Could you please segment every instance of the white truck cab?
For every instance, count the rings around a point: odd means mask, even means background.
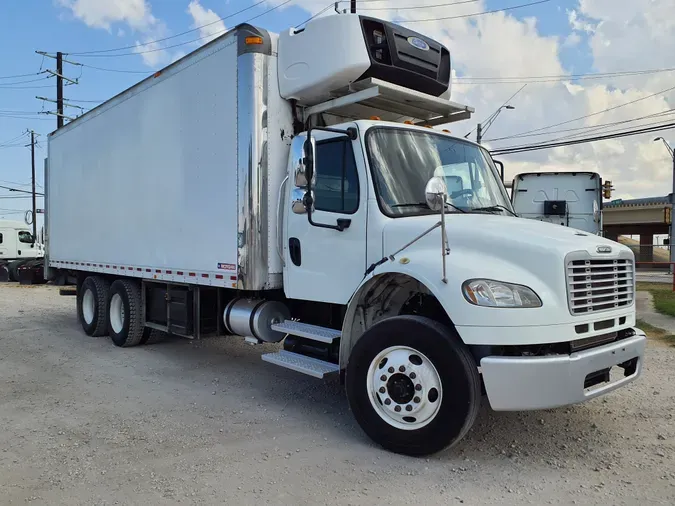
[[[29,226],[22,222],[13,220],[0,220],[0,261],[5,260],[7,261],[38,258],[42,256],[42,250],[39,245],[34,240]]]
[[[250,343],[280,343],[278,351],[260,355],[264,361],[318,378],[336,374],[345,383],[349,404],[360,426],[375,442],[392,451],[414,455],[430,454],[457,443],[472,426],[483,398],[495,410],[545,409],[581,402],[611,391],[636,379],[641,374],[646,337],[635,325],[634,256],[628,248],[583,231],[517,217],[490,153],[479,145],[452,135],[445,126],[471,117],[473,108],[450,101],[450,51],[439,42],[392,23],[356,15],[326,16],[277,35],[243,24],[51,134],[45,180],[47,257],[46,278],[67,274],[78,279],[77,315],[85,333],[94,336],[109,335],[115,346],[128,347],[145,343],[157,331],[190,337],[241,335]],[[192,233],[190,248],[181,248],[174,240],[177,230]],[[81,241],[81,230],[91,231],[87,241]]]

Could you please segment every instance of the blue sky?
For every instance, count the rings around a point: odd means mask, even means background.
[[[55,126],[55,117],[35,113],[54,109],[54,105],[36,100],[35,95],[55,98],[55,79],[26,82],[46,76],[40,75],[2,79],[7,76],[38,73],[41,69],[54,68],[54,60],[34,54],[36,50],[72,53],[134,45],[138,40],[152,40],[153,35],[169,36],[192,28],[197,20],[188,11],[189,0],[144,0],[154,20],[153,30],[144,32],[126,18],[110,21],[107,27],[96,26],[72,6],[94,5],[96,0],[0,0],[0,184],[28,189],[30,180],[30,154],[28,148],[5,143],[31,128],[41,134],[37,160],[39,185],[42,185],[42,165],[46,152],[47,135]],[[564,72],[579,73],[594,71],[595,67],[589,44],[589,32],[576,31],[576,44],[564,44],[571,32],[569,11],[579,8],[579,0],[553,0],[547,3],[510,11],[507,15],[526,26],[531,18],[536,18],[535,38],[540,41],[557,36],[560,46],[552,57]],[[65,75],[79,79],[79,85],[65,87],[65,97],[84,107],[91,107],[137,82],[144,74],[122,73],[65,65]],[[330,3],[326,0],[294,0],[312,11],[290,4],[258,18],[252,23],[276,32],[306,20],[311,14]],[[66,59],[114,70],[149,72],[150,68],[139,55],[119,57],[94,58],[72,55]],[[447,16],[497,9],[525,3],[532,0],[478,0],[475,4],[441,7],[432,11],[434,15]],[[0,218],[22,218],[18,211],[29,208],[30,200],[17,198],[17,194],[0,189]],[[254,4],[252,0],[200,0],[200,7],[223,17]],[[279,4],[283,0],[269,0],[265,3],[224,21],[228,28]],[[362,5],[401,6],[418,5],[416,0],[385,0],[377,4],[370,3]],[[505,88],[483,104],[487,111],[512,91]],[[143,4],[143,0],[105,0],[109,5],[124,6]],[[200,32],[194,32],[183,37],[172,39],[167,43],[173,44],[196,38]],[[410,27],[422,32],[426,32],[424,22]],[[426,5],[449,3],[450,0],[427,1]],[[501,120],[502,124],[494,128],[495,132],[501,127],[507,128],[509,119]],[[196,46],[192,44],[172,51],[193,50]],[[477,17],[466,25],[481,26]],[[526,45],[519,50],[525,58],[528,50]],[[77,109],[66,109],[68,114],[77,114]],[[501,74],[509,74],[509,69],[500,69]],[[467,62],[460,62],[460,68],[467,68]],[[511,44],[511,40],[504,38],[502,44]],[[478,106],[476,116],[484,116]],[[371,11],[367,14],[377,16],[378,12]],[[468,131],[472,124],[462,128]]]

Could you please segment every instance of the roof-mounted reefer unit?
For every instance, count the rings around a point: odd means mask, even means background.
[[[349,14],[322,17],[310,22],[302,29],[291,29],[280,34],[278,48],[279,86],[282,97],[297,100],[302,106],[311,106],[335,97],[337,91],[348,87],[351,83],[369,78],[383,81],[436,97],[450,98],[450,54],[448,49],[437,41],[416,32],[392,23],[372,18]]]

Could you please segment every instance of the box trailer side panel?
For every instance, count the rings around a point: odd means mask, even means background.
[[[235,35],[224,38],[170,67],[157,77],[148,79],[52,135],[49,144],[49,212],[50,263],[72,262],[143,272],[200,277],[231,279],[237,272],[238,259],[237,208],[237,41]]]

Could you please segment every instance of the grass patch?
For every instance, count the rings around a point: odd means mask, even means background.
[[[645,283],[637,282],[637,291],[647,291],[651,293],[654,301],[654,306],[656,311],[662,314],[675,317],[675,292],[673,292],[671,284],[667,283]]]
[[[672,335],[665,331],[659,328],[653,326],[642,320],[638,319],[636,322],[636,326],[647,334],[648,337],[661,340],[671,345],[671,346],[675,346],[675,335]]]

